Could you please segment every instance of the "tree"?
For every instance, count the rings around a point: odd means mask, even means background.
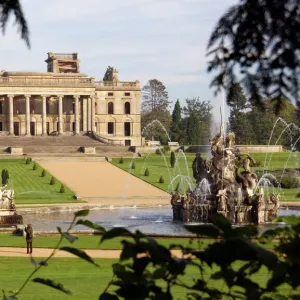
[[[46,172],[43,168],[41,175],[41,177],[45,177],[46,176]]]
[[[50,181],[50,185],[55,185],[56,181],[54,177],[52,176],[51,180]]]
[[[63,184],[61,184],[60,191],[58,192],[62,193],[65,193],[65,188]]]
[[[148,82],[142,89],[142,112],[149,112],[161,110],[165,111],[167,110],[170,103],[168,99],[168,93],[166,90],[166,88],[162,82],[156,79],[152,79],[148,81]]]
[[[19,0],[1,0],[0,3],[0,25],[2,29],[3,33],[5,33],[7,21],[8,21],[9,17],[12,13],[15,15],[15,20],[20,29],[21,38],[22,38],[30,49],[29,30],[28,25],[24,15],[23,12],[21,4]]]
[[[208,44],[208,54],[211,58],[209,64],[208,71],[218,71],[211,84],[218,92],[223,86],[227,91],[231,85],[236,82],[242,83],[250,97],[250,102],[263,108],[260,92],[269,97],[276,103],[275,110],[277,114],[282,107],[282,100],[286,99],[293,103],[298,98],[300,71],[300,37],[298,33],[300,26],[300,0],[281,0],[263,1],[241,0],[239,3],[229,8],[227,12],[221,17],[211,35]]]
[[[104,78],[103,76],[103,81],[112,81],[112,77],[113,67],[109,66],[108,66],[105,73]]]
[[[246,106],[247,100],[245,95],[243,89],[239,83],[233,83],[230,87],[227,93],[226,101],[228,106],[232,107],[231,108],[239,111],[246,108]]]
[[[175,104],[174,109],[172,113],[172,123],[170,129],[170,136],[172,141],[176,141],[178,142],[182,139],[183,135],[183,132],[181,126],[182,126],[181,119],[181,108],[180,103],[178,98]]]
[[[186,142],[189,144],[199,144],[206,143],[210,134],[211,125],[212,121],[212,112],[211,114],[212,107],[209,101],[200,101],[199,97],[197,98],[186,99],[186,105],[183,110],[185,117],[183,121],[183,126],[185,130]]]

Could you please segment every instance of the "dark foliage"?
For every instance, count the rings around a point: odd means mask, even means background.
[[[50,181],[50,185],[55,185],[56,181],[54,177],[52,176],[51,180]]]
[[[22,10],[22,6],[21,5],[20,0],[0,0],[0,25],[2,29],[2,32],[5,33],[6,27],[7,22],[11,14],[14,14],[16,24],[18,25],[21,36],[21,37],[26,43],[28,47],[30,47],[29,32],[28,25]]]
[[[172,151],[170,155],[170,164],[172,168],[174,168],[175,162],[176,160],[174,151]]]
[[[208,54],[211,58],[208,69],[210,71],[218,72],[211,84],[218,92],[223,86],[227,91],[233,83],[240,82],[245,88],[250,97],[251,103],[262,107],[260,92],[269,97],[276,103],[276,113],[281,109],[282,98],[288,99],[291,103],[298,99],[300,71],[300,38],[299,32],[300,24],[300,0],[259,0],[255,1],[249,0],[241,0],[238,5],[231,6],[218,22],[210,38],[208,45]]]
[[[150,173],[148,168],[147,167],[144,173],[144,176],[149,176]]]

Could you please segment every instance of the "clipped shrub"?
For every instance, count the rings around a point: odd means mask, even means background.
[[[123,164],[124,162],[123,158],[121,157],[119,161],[119,164]]]
[[[163,145],[163,149],[164,153],[169,152],[171,151],[171,147],[169,145],[165,145],[164,147]]]
[[[178,182],[175,188],[175,191],[178,192],[180,191],[180,183]]]
[[[31,160],[30,158],[27,158],[25,163],[28,164],[30,164]]]
[[[147,167],[144,173],[144,176],[149,176],[149,169]]]
[[[43,168],[41,175],[41,177],[45,177],[46,176],[46,172]]]
[[[296,195],[297,198],[300,198],[300,193],[299,191]]]
[[[32,158],[29,158],[29,162],[31,163],[32,162]]]
[[[50,181],[50,185],[54,185],[56,182],[55,177],[54,179],[53,175]]]
[[[136,167],[135,166],[135,162],[133,161],[131,165],[131,169],[135,169]]]
[[[9,174],[8,170],[4,169],[3,169],[1,174],[2,180],[2,185],[4,185],[8,184]]]
[[[155,154],[159,155],[163,155],[161,154],[164,153],[163,149],[157,148],[155,152]]]
[[[176,160],[174,151],[172,151],[170,157],[170,164],[172,168],[174,168],[175,162]]]
[[[65,193],[65,188],[63,184],[61,184],[60,191],[58,192],[62,193]]]
[[[161,175],[159,179],[159,183],[164,183],[164,179],[162,175]]]
[[[38,164],[34,163],[33,168],[33,170],[37,170],[37,165]]]
[[[295,188],[297,184],[297,178],[285,176],[285,177],[282,178],[281,183],[281,187],[283,188],[292,189],[290,188]]]

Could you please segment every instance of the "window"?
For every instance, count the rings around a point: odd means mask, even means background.
[[[1,100],[0,105],[0,114],[3,114],[3,102]]]
[[[125,92],[125,96],[130,96],[130,92]]]
[[[75,114],[75,102],[72,102],[72,114]]]
[[[3,122],[1,120],[0,125],[0,131],[3,131]]]
[[[130,102],[125,102],[124,106],[125,110],[125,114],[130,114]]]
[[[108,134],[114,134],[114,122],[108,122]]]
[[[99,113],[98,112],[97,103],[96,101],[94,107],[95,111],[95,114]]]
[[[48,98],[46,101],[46,113],[49,114],[50,114],[50,101]]]
[[[108,96],[114,96],[114,93],[112,92],[108,92]]]
[[[125,122],[124,125],[124,135],[126,136],[130,136],[131,134],[130,130],[131,124],[130,122]]]
[[[108,114],[114,114],[114,106],[113,102],[109,102],[108,105]]]
[[[35,110],[35,105],[34,101],[30,101],[30,113],[33,114],[34,114]]]

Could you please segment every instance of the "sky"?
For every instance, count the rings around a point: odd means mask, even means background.
[[[37,71],[46,72],[46,64],[47,52],[78,52],[81,63],[81,71],[101,81],[108,65],[115,67],[119,72],[119,80],[124,81],[140,80],[142,86],[150,79],[156,78],[164,83],[169,94],[169,99],[173,102],[171,109],[178,98],[183,105],[185,98],[198,97],[202,100],[210,100],[214,107],[213,111],[216,119],[220,118],[219,110],[224,102],[224,95],[214,96],[214,91],[209,87],[212,76],[206,72],[207,66],[206,47],[210,35],[219,18],[232,4],[236,4],[238,0],[89,0],[21,0],[23,10],[29,25],[30,33],[31,49],[28,49],[14,25],[14,17],[11,18],[4,36],[0,35],[0,68],[9,71]]]

